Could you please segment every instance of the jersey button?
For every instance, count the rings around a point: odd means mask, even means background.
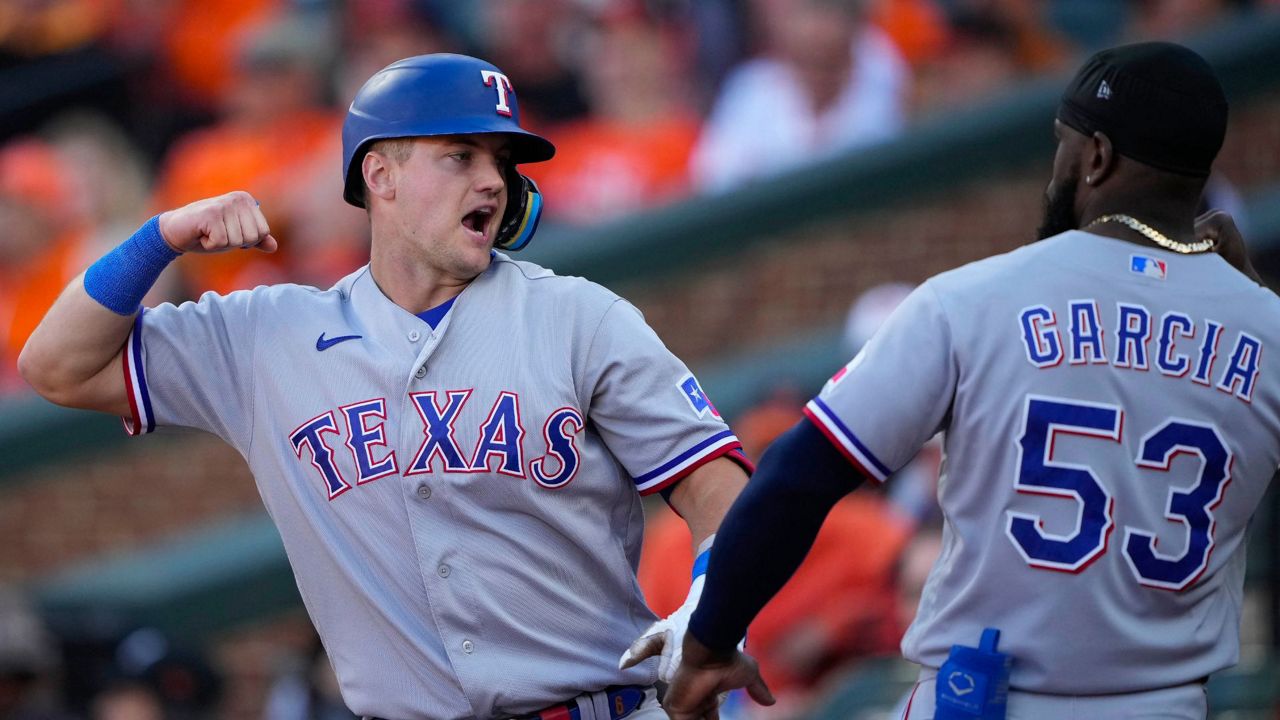
[[[418,380],[424,378],[427,373],[427,367],[424,365],[418,368],[415,372],[415,376]]]
[[[474,649],[474,645],[472,641],[468,640],[464,640],[462,644],[462,648],[464,653],[471,654]]]
[[[447,564],[443,564],[438,567],[438,575],[442,578],[446,578],[450,576],[451,570]]]
[[[421,336],[418,330],[413,330],[408,333],[408,337],[409,341],[413,342],[417,342]]]
[[[432,491],[430,487],[425,485],[419,487],[417,491],[418,496],[422,499],[428,499],[432,496]]]

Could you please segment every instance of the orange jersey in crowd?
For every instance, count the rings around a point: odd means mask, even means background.
[[[4,340],[0,354],[4,367],[0,372],[0,391],[16,387],[19,382],[16,375],[16,360],[27,339],[71,279],[83,268],[83,232],[67,232],[51,243],[36,256],[18,268],[6,268],[0,265],[0,339]]]
[[[232,81],[235,57],[244,31],[272,16],[281,4],[279,0],[179,0],[171,10],[172,15],[166,27],[163,52],[168,65],[175,77],[192,98],[212,106],[217,103]]]
[[[289,114],[266,126],[253,128],[224,125],[197,131],[183,138],[170,153],[155,194],[154,207],[158,211],[180,207],[194,201],[236,190],[246,190],[259,201],[277,239],[286,231],[287,218],[280,216],[273,200],[282,197],[290,183],[299,182],[299,168],[308,165],[315,154],[331,148],[331,141],[340,131],[340,118],[329,112],[308,111]],[[288,280],[283,274],[288,257],[288,245],[282,245],[282,251],[273,255],[244,252],[229,252],[196,258],[193,263],[182,257],[177,263],[193,295],[210,289],[223,294],[259,284]],[[338,173],[339,161],[335,156],[333,172]]]
[[[557,147],[556,157],[546,163],[529,167],[526,171],[534,178],[547,201],[548,213],[558,219],[583,224],[595,222],[671,199],[685,193],[688,186],[688,161],[698,133],[697,121],[691,117],[677,116],[664,119],[639,128],[602,120],[587,120],[565,126],[551,133]]]

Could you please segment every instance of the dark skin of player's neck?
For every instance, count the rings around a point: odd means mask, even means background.
[[[1097,218],[1110,214],[1128,215],[1150,226],[1172,240],[1181,243],[1192,243],[1198,240],[1195,229],[1196,213],[1206,180],[1163,171],[1116,153],[1108,137],[1099,131],[1089,138],[1066,127],[1063,141],[1079,154],[1081,178],[1076,200],[1076,214],[1082,230]],[[1155,245],[1147,237],[1123,224],[1113,221],[1098,224],[1088,228],[1088,232],[1144,245]]]

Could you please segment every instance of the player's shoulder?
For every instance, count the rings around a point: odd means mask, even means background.
[[[1012,285],[1037,284],[1057,276],[1068,267],[1087,267],[1090,262],[1087,252],[1083,252],[1074,236],[1083,234],[1072,231],[1028,244],[1009,251],[970,262],[932,277],[927,282],[939,295],[950,296],[957,294],[968,296],[998,295],[1007,292]]]
[[[498,282],[505,285],[514,286],[521,292],[530,295],[533,299],[559,303],[558,307],[579,306],[606,308],[621,298],[616,293],[597,283],[579,276],[557,274],[553,270],[529,261],[513,259],[501,253],[495,253],[494,261],[490,271]]]
[[[236,290],[225,294],[212,291],[203,292],[197,299],[179,303],[166,303],[156,309],[175,309],[180,312],[216,313],[228,316],[238,313],[253,315],[293,314],[308,308],[317,308],[329,304],[337,305],[345,301],[349,293],[341,287],[350,276],[327,290],[308,285],[285,283],[258,286],[253,288]]]

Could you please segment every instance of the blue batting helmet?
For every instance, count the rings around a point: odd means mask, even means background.
[[[509,136],[512,164],[545,161],[553,156],[556,148],[549,141],[520,127],[516,94],[508,77],[492,64],[466,55],[440,53],[411,57],[396,62],[377,72],[364,84],[350,105],[343,127],[344,200],[358,207],[365,207],[361,163],[371,144],[377,140],[407,137],[494,133]],[[535,184],[525,177],[512,171],[508,180],[508,205],[501,226],[498,247],[515,250],[526,244],[536,226],[542,203]]]

